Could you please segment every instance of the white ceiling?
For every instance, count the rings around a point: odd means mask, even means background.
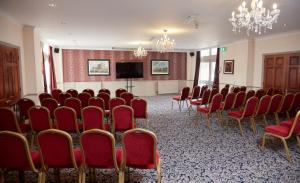
[[[26,25],[31,25],[36,27],[43,38],[55,45],[62,47],[110,48],[113,47],[124,47],[129,48],[136,47],[139,42],[144,44],[145,47],[151,48],[160,36],[163,29],[169,29],[169,35],[176,40],[176,49],[196,49],[228,43],[233,41],[247,38],[246,32],[235,34],[231,31],[232,27],[228,20],[232,11],[240,5],[241,0],[0,0],[0,10],[12,17],[20,23]],[[300,30],[300,0],[264,0],[266,7],[271,8],[273,1],[277,2],[281,11],[279,21],[267,35],[278,33],[295,31]],[[188,15],[197,15],[199,23],[199,29],[195,29],[193,25],[187,23],[185,19]],[[55,3],[56,7],[51,9],[48,5],[50,3]],[[152,44],[146,44],[151,41],[152,39]],[[250,4],[250,0],[246,1]]]

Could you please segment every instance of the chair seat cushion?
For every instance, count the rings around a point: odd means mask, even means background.
[[[31,124],[20,124],[20,129],[22,133],[24,133],[29,132],[31,128],[30,125]]]
[[[241,118],[242,117],[242,113],[244,112],[240,111],[231,111],[233,112],[228,112],[228,116],[234,118]]]
[[[193,105],[201,105],[202,104],[202,100],[201,99],[199,100],[194,100],[190,101],[190,104]]]
[[[80,166],[82,162],[82,156],[80,148],[76,148],[73,150],[75,159],[77,166]]]
[[[31,157],[34,165],[38,170],[41,166],[41,157],[39,152],[37,151],[31,151]]]
[[[110,131],[110,125],[107,123],[105,123],[104,126],[105,129],[103,130]]]
[[[129,167],[137,168],[142,169],[152,169],[156,168],[154,163],[146,164],[148,165],[133,164],[131,162],[127,162],[126,160],[126,166]],[[156,162],[159,162],[160,160],[160,155],[158,149],[156,152]]]
[[[173,100],[180,101],[181,100],[181,96],[176,96],[172,98]]]
[[[209,113],[209,108],[207,107],[202,107],[198,108],[198,111],[201,112],[205,113]]]
[[[290,127],[292,126],[294,119],[292,119],[290,120],[281,122],[279,125],[281,126]]]
[[[283,126],[277,125],[272,125],[265,127],[264,131],[266,132],[264,133],[269,133],[277,135],[283,137],[287,137],[289,133],[290,129],[291,128]]]
[[[115,150],[116,154],[116,160],[119,168],[121,168],[123,160],[123,152],[121,148],[116,148],[116,152]]]

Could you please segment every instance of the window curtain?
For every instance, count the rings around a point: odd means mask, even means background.
[[[50,89],[52,90],[57,88],[55,73],[54,63],[53,58],[53,50],[51,46],[49,46],[49,64],[50,80]]]
[[[201,60],[201,53],[202,52],[198,51],[196,53],[196,62],[195,71],[194,80],[193,87],[197,86],[198,85],[199,77],[200,64]]]
[[[44,52],[42,48],[42,70],[43,78],[44,88],[44,92],[48,93],[47,92],[47,82],[45,68],[45,61]]]
[[[216,63],[215,67],[214,78],[213,87],[218,89],[219,91],[219,70],[220,54],[220,48],[217,48]]]

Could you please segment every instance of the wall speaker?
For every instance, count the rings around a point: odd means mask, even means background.
[[[189,53],[192,58],[195,54],[194,52],[193,52],[191,52]]]
[[[59,48],[54,48],[54,53],[59,53]]]

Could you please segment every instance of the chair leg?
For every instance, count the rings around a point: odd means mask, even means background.
[[[211,131],[211,124],[209,114],[206,114],[207,126]]]
[[[267,134],[265,134],[264,133],[263,138],[261,146],[262,150],[266,149],[265,148],[265,143]]]
[[[31,133],[31,137],[30,148],[32,149],[34,145],[35,139],[36,134],[33,132]]]
[[[81,175],[82,173],[81,178],[81,183],[85,183],[86,181],[85,182],[86,177],[86,173],[85,168],[82,167],[81,170]]]
[[[179,110],[181,111],[181,101],[178,101]]]
[[[120,170],[119,169],[118,176],[118,183],[124,183],[124,171]]]
[[[251,117],[250,120],[251,120],[253,133],[256,134],[257,130],[256,129],[256,123],[254,117]]]
[[[267,115],[263,114],[263,119],[266,127],[268,125],[267,118],[266,120],[266,116]]]
[[[288,111],[286,111],[286,115],[288,119],[290,119],[290,115]]]
[[[282,141],[284,145],[285,150],[287,157],[288,161],[291,162],[291,158],[289,150],[285,139],[284,138],[280,138]]]
[[[173,99],[172,101],[172,110],[173,108]]]
[[[275,120],[275,121],[278,126],[279,122],[279,117],[277,111],[275,114],[274,112]]]
[[[244,133],[241,125],[241,121],[239,120],[237,120],[238,122],[239,127],[241,135],[244,136]]]
[[[299,149],[300,147],[300,139],[299,135],[297,136],[296,137],[298,144]]]
[[[221,112],[219,111],[217,111],[218,120],[221,126],[223,126],[223,122],[221,118]]]
[[[188,107],[188,101],[186,100],[185,99],[186,103],[187,109]]]
[[[158,161],[157,168],[157,183],[160,183],[161,181],[161,166],[160,161]]]

